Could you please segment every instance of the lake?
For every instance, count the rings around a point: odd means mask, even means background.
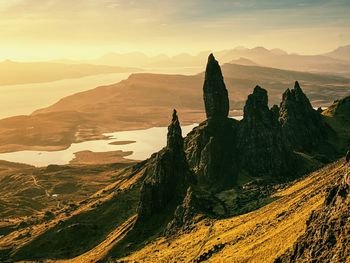
[[[124,151],[132,151],[133,153],[125,158],[136,160],[143,160],[148,158],[151,154],[160,150],[166,145],[167,133],[167,127],[154,127],[148,129],[117,132],[104,134],[109,137],[109,139],[103,140],[95,140],[78,143],[73,143],[70,147],[65,150],[57,151],[22,151],[0,154],[0,160],[29,164],[39,167],[46,166],[50,164],[56,164],[61,165],[68,164],[75,156],[74,154],[81,151],[105,152],[121,150]],[[182,129],[183,136],[185,136],[198,124],[193,124],[191,125],[183,126]],[[117,141],[134,141],[136,142],[122,145],[112,145],[111,143]]]

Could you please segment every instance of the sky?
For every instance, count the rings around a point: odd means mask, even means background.
[[[27,60],[60,59],[85,59],[97,57],[109,52],[117,52],[122,53],[138,51],[151,55],[162,53],[172,55],[183,52],[195,54],[204,50],[219,50],[233,48],[237,46],[253,47],[280,48],[290,52],[304,54],[317,54],[327,52],[339,46],[350,44],[350,0],[241,0],[141,0],[137,1],[117,0],[0,0],[0,59]]]

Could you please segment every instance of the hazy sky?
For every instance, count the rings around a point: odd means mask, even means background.
[[[350,0],[244,0],[240,1],[228,0],[141,0],[137,1],[117,0],[0,0],[0,59],[8,58],[20,60],[62,58],[89,58],[96,57],[110,51],[120,52],[141,51],[149,54],[164,53],[172,54],[183,52],[195,53],[204,50],[219,50],[242,45],[247,47],[264,46],[268,48],[278,47],[288,51],[309,54],[315,54],[328,51],[338,46],[350,44]]]

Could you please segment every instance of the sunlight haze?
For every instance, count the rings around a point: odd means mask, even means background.
[[[0,59],[28,60],[73,59],[89,59],[98,57],[108,52],[124,53],[134,51],[138,51],[151,55],[162,53],[172,55],[184,52],[195,54],[204,50],[219,50],[242,46],[250,47],[261,46],[268,48],[281,48],[289,52],[295,52],[303,54],[312,54],[323,53],[350,42],[350,2],[346,0],[329,1],[319,0],[308,1],[304,0],[288,1],[232,1],[228,0],[216,1],[203,0],[185,1],[156,1],[152,0],[140,1],[112,0],[79,0],[73,1],[59,0],[0,0],[0,26],[1,30]]]

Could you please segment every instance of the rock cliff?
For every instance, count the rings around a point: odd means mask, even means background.
[[[309,100],[300,87],[299,83],[295,81],[295,85],[293,89],[287,89],[283,95],[279,113],[279,120],[282,126],[283,132],[290,145],[294,150],[310,152],[317,150],[322,143],[327,139],[330,128],[323,120],[320,113],[314,110]]]
[[[252,94],[248,96],[246,104],[244,108],[244,115],[243,119],[240,123],[238,137],[238,147],[240,168],[244,171],[255,177],[262,177],[266,176],[281,177],[291,174],[291,165],[293,160],[293,156],[283,137],[281,127],[273,112],[268,109],[268,100],[267,91],[259,86],[256,86]]]

